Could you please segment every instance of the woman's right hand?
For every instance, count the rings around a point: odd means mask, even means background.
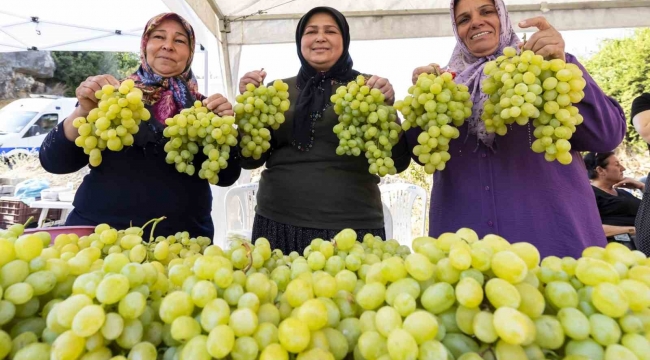
[[[250,83],[257,87],[262,84],[267,74],[264,70],[257,70],[246,73],[240,80],[239,85],[239,91],[243,94],[246,90],[246,85]]]
[[[413,85],[415,85],[420,74],[425,73],[429,74],[436,73],[442,73],[442,69],[441,68],[438,64],[433,63],[428,65],[419,67],[414,70],[412,76],[412,81]]]
[[[103,86],[108,84],[112,85],[117,89],[120,85],[119,81],[111,75],[98,75],[89,77],[77,87],[75,94],[79,102],[80,114],[79,116],[86,116],[91,110],[97,106],[99,100],[95,96],[95,92],[102,89]]]
[[[99,75],[89,77],[76,88],[75,94],[79,104],[71,114],[64,121],[63,126],[66,138],[71,141],[74,141],[78,135],[78,131],[73,125],[74,119],[80,117],[86,117],[93,108],[96,108],[99,100],[95,96],[95,92],[102,89],[104,85],[108,84],[112,85],[116,88],[118,88],[120,84],[118,80],[111,75]]]

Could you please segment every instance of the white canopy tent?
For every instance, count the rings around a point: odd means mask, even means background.
[[[220,47],[213,33],[203,23],[192,8],[183,0],[135,0],[136,6],[133,0],[111,0],[109,6],[89,1],[67,0],[3,0],[0,4],[0,52],[30,51],[34,50],[57,51],[120,51],[139,52],[141,35],[146,22],[156,14],[172,11],[180,14],[190,22],[195,29],[197,40],[194,69],[204,92],[224,92],[221,72]]]
[[[191,4],[208,2],[218,19],[221,43],[223,49],[227,88],[232,90],[237,81],[243,45],[289,43],[294,41],[295,29],[302,14],[315,6],[323,5],[333,7],[343,12],[349,20],[352,40],[373,40],[452,36],[453,34],[450,22],[448,0],[366,0],[362,1],[334,0],[186,0]],[[534,0],[506,0],[512,21],[516,23],[523,19],[543,15],[559,30],[601,29],[650,26],[650,0],[550,0],[546,1]]]
[[[169,11],[177,12],[189,21],[195,29],[198,43],[193,68],[205,94],[226,93],[230,99],[234,99],[244,47],[271,44],[267,54],[277,57],[277,49],[293,42],[296,25],[300,16],[313,7],[323,5],[337,8],[347,16],[353,40],[376,40],[426,38],[452,36],[448,0],[228,0],[112,0],[108,3],[83,0],[0,0],[0,52],[41,50],[58,51],[126,51],[139,52],[141,33],[148,19],[157,14]],[[506,0],[513,22],[543,14],[559,30],[626,28],[650,26],[650,0]],[[216,240],[220,242],[225,238],[225,216],[213,216],[216,220]],[[226,189],[213,187],[214,204],[222,204]],[[239,182],[249,182],[250,174],[246,170]],[[214,215],[226,210],[219,206],[212,211]],[[398,60],[394,57],[385,59],[389,65]],[[287,67],[296,63],[285,62]],[[412,51],[424,51],[414,47]],[[435,52],[436,48],[425,51]]]
[[[325,5],[334,7],[345,13],[349,21],[353,40],[400,39],[451,36],[448,0],[369,0],[359,1],[337,0],[113,0],[107,3],[75,0],[1,0],[0,5],[0,52],[34,50],[138,51],[140,34],[147,19],[161,12],[173,11],[182,15],[195,26],[198,43],[195,70],[199,78],[213,80],[214,86],[204,85],[204,92],[224,91],[232,98],[235,90],[243,46],[250,45],[292,43],[295,29],[300,16],[314,6]],[[513,22],[543,14],[558,30],[600,29],[650,26],[650,0],[506,0]]]

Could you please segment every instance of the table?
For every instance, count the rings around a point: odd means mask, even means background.
[[[42,210],[38,222],[38,227],[41,227],[47,218],[48,213],[50,209],[62,209],[61,213],[60,220],[65,220],[70,210],[74,209],[72,202],[58,201],[38,200],[31,203],[29,207],[36,208],[41,208]]]

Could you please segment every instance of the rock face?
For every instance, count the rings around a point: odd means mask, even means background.
[[[41,80],[53,77],[55,69],[55,63],[50,53],[46,51],[23,51],[25,52],[0,53],[0,99],[6,99],[26,97],[33,93],[43,93],[46,89],[45,83]]]

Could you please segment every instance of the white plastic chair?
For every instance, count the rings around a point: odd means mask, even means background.
[[[425,189],[416,185],[405,183],[397,183],[393,184],[385,184],[380,186],[382,200],[388,207],[392,216],[392,237],[396,239],[399,243],[410,247],[413,238],[419,236],[423,236],[425,232],[425,226],[428,202],[428,195]],[[422,198],[420,210],[420,216],[422,223],[421,227],[417,233],[413,234],[412,228],[413,214],[415,207],[415,202],[418,197]]]
[[[392,239],[393,233],[393,220],[391,212],[388,206],[382,201],[384,220],[384,225],[386,237],[385,241],[386,240]]]
[[[225,200],[224,207],[226,211],[227,238],[235,236],[242,236],[250,238],[255,214],[256,200],[256,196],[259,185],[260,184],[256,182],[235,186],[229,189],[225,196]],[[233,199],[238,199],[239,210],[238,212],[228,211],[229,208]],[[241,228],[237,229],[232,226],[233,222],[238,222],[241,224]]]

